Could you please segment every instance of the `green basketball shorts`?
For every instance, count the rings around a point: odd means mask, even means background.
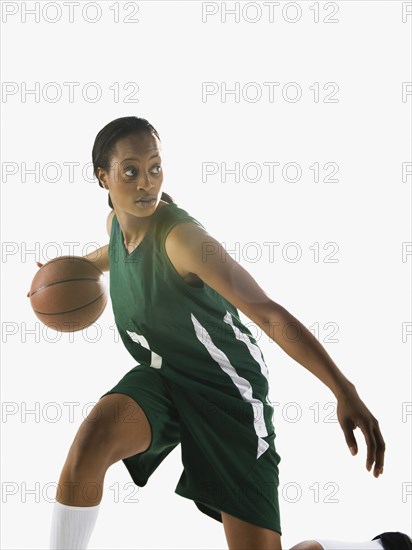
[[[181,373],[171,365],[163,361],[162,368],[158,369],[143,364],[133,367],[106,395],[116,393],[126,394],[137,402],[147,416],[152,432],[151,444],[147,451],[122,459],[135,484],[141,487],[145,486],[150,476],[173,449],[180,443],[182,460],[184,469],[175,490],[180,496],[193,500],[199,510],[216,520],[222,522],[221,511],[258,526],[281,532],[279,501],[278,497],[279,473],[278,465],[281,459],[275,448],[275,432],[272,424],[262,417],[262,400],[255,399],[261,408],[252,407],[250,401],[245,401],[228,376],[222,376],[222,383],[210,385]],[[269,435],[257,436],[256,427],[261,421],[267,429],[261,433]],[[270,418],[271,406],[267,400],[263,405],[266,419]]]

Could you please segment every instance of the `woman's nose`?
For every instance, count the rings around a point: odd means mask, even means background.
[[[154,185],[153,184],[149,175],[147,175],[139,178],[137,185],[138,189],[148,189],[152,187]]]

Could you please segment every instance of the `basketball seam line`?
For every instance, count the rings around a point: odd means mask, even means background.
[[[41,269],[42,269],[51,263],[58,261],[65,260],[69,259],[69,261],[85,261],[89,264],[90,264],[101,274],[103,274],[103,271],[98,268],[92,261],[82,257],[64,256],[60,256],[49,261],[40,268]]]
[[[79,278],[75,278],[67,279],[60,281],[58,281],[44,285],[36,290],[29,295],[32,296],[44,289],[55,285],[62,284],[67,282],[80,281],[87,281],[85,280],[92,281],[97,281],[97,282],[101,279],[97,279],[88,277],[83,277]]]
[[[42,312],[37,310],[33,310],[37,313],[43,315],[49,315],[47,316],[54,315],[61,315],[75,311],[82,309],[92,304],[102,297],[105,293],[106,292],[102,292],[99,296],[90,302],[79,307],[73,309],[55,313]]]

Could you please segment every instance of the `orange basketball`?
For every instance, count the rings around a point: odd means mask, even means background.
[[[82,257],[76,256],[62,256],[51,260],[42,266],[34,276],[29,293],[30,300],[33,310],[42,323],[59,332],[73,332],[81,330],[93,324],[101,315],[105,308],[108,299],[106,287],[104,280],[104,273],[90,261]]]

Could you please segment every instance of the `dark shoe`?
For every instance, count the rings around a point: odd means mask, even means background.
[[[399,532],[385,532],[376,536],[371,540],[380,539],[383,545],[385,550],[412,550],[412,543],[411,538],[407,535],[403,533]]]

